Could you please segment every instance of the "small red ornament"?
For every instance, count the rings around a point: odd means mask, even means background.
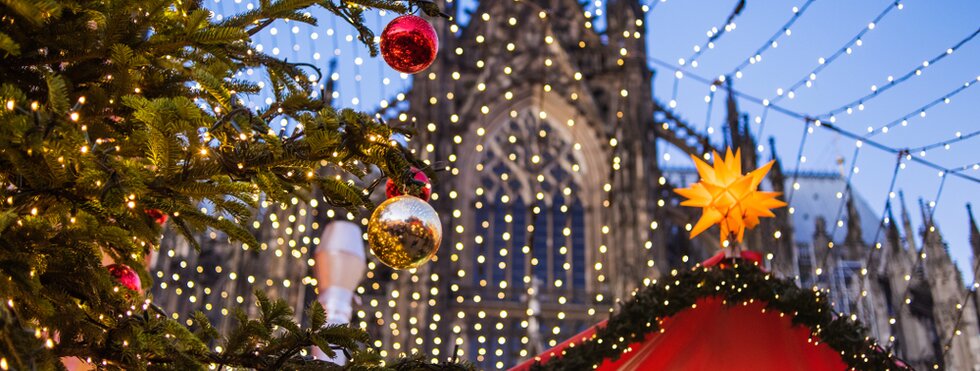
[[[414,15],[403,15],[394,19],[386,26],[381,35],[380,47],[382,56],[386,63],[397,71],[409,74],[417,73],[429,67],[435,59],[437,54],[439,41],[435,30],[432,25],[422,18]]]
[[[167,222],[169,215],[158,209],[144,209],[145,214],[154,220],[157,224],[161,226]]]
[[[390,178],[387,180],[385,189],[386,195],[388,199],[402,195],[407,194],[417,197],[427,202],[429,201],[431,194],[431,184],[426,174],[418,168],[411,167],[410,171],[412,174],[412,178],[419,184],[399,185]]]
[[[119,284],[129,289],[137,292],[141,291],[141,281],[137,272],[128,266],[123,264],[113,264],[106,266],[106,268],[111,276],[116,279]]]

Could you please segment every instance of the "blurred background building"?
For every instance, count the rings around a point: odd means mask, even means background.
[[[980,370],[980,341],[976,299],[962,304],[969,292],[933,217],[933,205],[895,195],[881,216],[851,187],[845,160],[839,172],[809,172],[789,169],[774,151],[763,151],[736,99],[730,76],[709,81],[712,95],[726,106],[721,142],[652,95],[655,70],[648,66],[644,1],[606,0],[603,33],[575,0],[480,1],[465,27],[434,19],[441,36],[442,54],[433,66],[415,77],[410,91],[378,112],[394,125],[412,125],[420,133],[408,144],[438,172],[432,204],[443,218],[445,236],[435,261],[410,272],[393,271],[372,258],[355,313],[355,324],[368,328],[388,354],[419,352],[438,360],[457,355],[487,369],[507,368],[602,320],[637,288],[676,270],[688,269],[719,251],[718,233],[705,233],[692,240],[687,235],[699,211],[681,207],[673,190],[698,180],[693,168],[668,166],[661,146],[708,160],[727,147],[740,148],[745,172],[772,159],[777,162],[763,187],[781,192],[790,205],[746,235],[745,247],[764,253],[766,267],[804,287],[828,289],[839,315],[860,318],[885,351],[893,352],[918,369]],[[231,321],[227,307],[255,311],[253,289],[294,302],[298,310],[313,300],[312,254],[324,224],[335,218],[366,222],[365,216],[325,207],[315,194],[287,205],[264,205],[253,226],[263,245],[244,247],[216,234],[201,236],[202,252],[196,253],[175,235],[166,235],[156,264],[154,294],[174,316],[184,319],[194,310],[203,310],[219,327]],[[968,223],[974,257],[980,255],[980,234],[970,211],[958,223]],[[197,286],[179,277],[196,276]],[[456,4],[443,3],[452,14]]]

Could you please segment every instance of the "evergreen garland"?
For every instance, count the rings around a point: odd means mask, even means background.
[[[610,317],[605,326],[597,329],[593,337],[566,349],[543,364],[539,362],[532,366],[531,370],[590,370],[607,360],[617,360],[630,344],[643,341],[650,334],[660,330],[659,321],[689,308],[699,299],[707,297],[720,297],[728,306],[750,301],[763,301],[768,310],[775,310],[790,315],[794,324],[808,327],[814,340],[823,342],[840,353],[845,364],[855,370],[907,370],[908,366],[883,350],[860,322],[836,315],[824,291],[800,288],[791,280],[778,278],[753,264],[737,263],[723,267],[698,267],[686,272],[671,271],[671,275],[640,290],[614,314]]]
[[[372,8],[404,13],[410,7],[439,15],[432,2],[421,0],[260,0],[257,8],[216,22],[201,0],[0,0],[0,263],[0,369],[60,369],[60,357],[80,357],[108,369],[201,369],[209,366],[266,369],[329,369],[333,365],[302,356],[302,348],[332,344],[351,356],[350,368],[380,368],[383,363],[365,344],[365,332],[349,327],[323,327],[323,310],[316,302],[309,310],[310,328],[294,323],[293,312],[285,303],[259,296],[260,318],[237,315],[239,326],[226,336],[219,336],[201,314],[185,326],[155,308],[150,298],[119,286],[101,265],[104,256],[136,268],[159,241],[162,229],[145,210],[158,210],[170,217],[170,225],[196,245],[193,235],[213,228],[253,248],[259,245],[245,227],[260,203],[307,197],[316,186],[332,205],[358,211],[371,207],[370,192],[326,173],[365,176],[375,169],[407,184],[410,165],[425,168],[405,150],[389,139],[394,132],[406,132],[351,110],[334,110],[302,67],[251,48],[251,37],[278,19],[317,25],[305,10],[317,5],[352,24],[373,53],[373,34],[363,23],[363,13]],[[249,110],[245,101],[263,86],[240,78],[246,70],[264,72],[273,93],[271,105]],[[416,358],[391,363],[397,370],[422,367]],[[270,126],[285,118],[299,125],[290,132]],[[144,282],[152,282],[146,271],[138,268]],[[455,363],[425,367],[466,367]]]

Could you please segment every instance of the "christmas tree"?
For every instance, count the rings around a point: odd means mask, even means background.
[[[200,314],[185,327],[154,306],[151,298],[141,294],[139,282],[150,282],[141,262],[158,244],[164,222],[194,243],[193,235],[211,228],[253,247],[256,239],[244,228],[259,202],[285,202],[317,188],[332,205],[357,210],[372,206],[368,197],[373,189],[357,187],[339,175],[363,177],[376,169],[404,184],[412,184],[410,167],[420,162],[390,138],[395,132],[408,133],[357,111],[332,109],[318,85],[318,71],[268,55],[250,46],[250,37],[277,20],[317,24],[304,9],[321,6],[356,28],[359,40],[376,55],[374,33],[363,24],[363,13],[376,8],[405,14],[411,6],[434,16],[439,12],[430,2],[377,0],[346,1],[266,0],[249,12],[218,20],[197,0],[94,1],[54,0],[4,0],[0,6],[0,104],[0,196],[4,205],[0,206],[0,369],[59,369],[63,358],[74,357],[108,369],[239,367],[262,369],[338,367],[302,356],[309,345],[348,354],[349,367],[374,368],[385,364],[365,345],[366,335],[361,330],[344,326],[324,326],[324,311],[317,303],[308,309],[309,328],[294,322],[292,307],[258,293],[262,316],[254,320],[238,314],[239,327],[222,337]],[[245,102],[264,88],[272,91],[271,101],[255,110]],[[399,370],[422,365],[419,359],[404,359],[388,365]],[[242,78],[253,71],[264,73],[269,86]]]

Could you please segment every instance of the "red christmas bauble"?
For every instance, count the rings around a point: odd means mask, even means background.
[[[162,211],[158,209],[147,209],[143,211],[159,225],[165,224],[168,219],[168,215]]]
[[[137,272],[127,265],[121,264],[113,264],[106,266],[106,268],[111,276],[116,279],[119,284],[129,289],[137,292],[141,291],[141,281]]]
[[[386,195],[388,199],[402,195],[407,194],[417,197],[427,202],[429,201],[431,194],[431,184],[426,174],[418,168],[413,167],[409,170],[412,172],[412,178],[420,184],[404,185],[399,185],[390,178],[387,180],[385,189]]]
[[[414,15],[404,15],[396,18],[387,25],[381,34],[380,49],[383,58],[389,66],[398,71],[409,74],[418,73],[431,65],[436,57],[438,49],[438,37],[432,25],[422,18]]]

